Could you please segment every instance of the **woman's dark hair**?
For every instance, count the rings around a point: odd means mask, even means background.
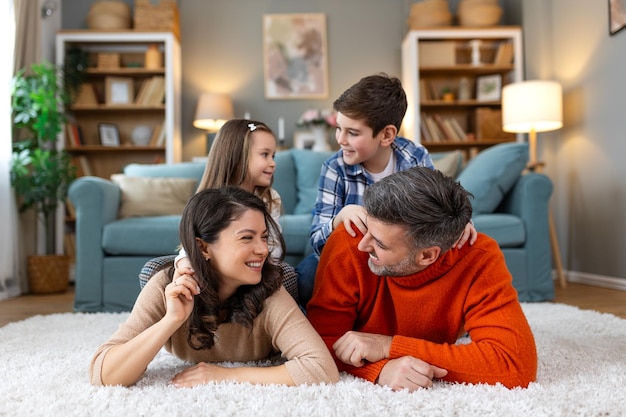
[[[196,237],[207,243],[217,242],[221,232],[229,226],[231,222],[237,220],[248,210],[254,210],[263,213],[269,236],[277,236],[284,254],[285,245],[277,225],[268,212],[266,206],[260,198],[237,187],[228,186],[220,188],[201,190],[192,197],[183,211],[180,227],[180,239],[194,270],[201,292],[196,298],[192,312],[188,322],[189,327],[188,342],[195,350],[210,349],[214,344],[214,334],[221,323],[237,323],[250,328],[253,321],[263,309],[264,301],[276,291],[282,284],[280,268],[271,262],[269,256],[263,265],[261,281],[255,285],[242,285],[228,300],[220,301],[218,296],[219,276],[211,265],[210,261],[206,261],[197,243]]]

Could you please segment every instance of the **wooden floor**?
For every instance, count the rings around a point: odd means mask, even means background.
[[[574,283],[568,283],[567,288],[560,288],[557,283],[555,302],[576,306],[582,309],[590,309],[611,314],[626,319],[626,292]],[[50,295],[26,295],[8,300],[0,301],[0,327],[12,322],[19,321],[38,314],[46,314],[72,312],[74,293],[72,285],[66,293]]]

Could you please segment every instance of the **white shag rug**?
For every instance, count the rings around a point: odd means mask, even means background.
[[[77,314],[69,313],[35,317],[0,328],[0,416],[257,416],[496,416],[626,416],[626,321],[612,315],[583,310],[560,304],[538,303],[522,305],[536,337],[539,356],[538,379],[529,388],[509,390],[501,386],[448,384],[439,382],[432,388],[410,393],[406,391],[397,392],[342,374],[339,384],[294,387],[225,383],[210,384],[189,389],[177,389],[167,383],[173,375],[186,367],[185,363],[162,351],[152,363],[142,379],[132,388],[89,386],[87,374],[88,364],[97,347],[114,332],[128,314]]]

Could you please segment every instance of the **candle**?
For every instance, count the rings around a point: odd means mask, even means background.
[[[278,139],[279,141],[283,141],[284,139],[284,120],[281,116],[278,121]]]

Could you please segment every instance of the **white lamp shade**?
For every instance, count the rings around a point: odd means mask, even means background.
[[[233,118],[234,113],[233,109],[233,105],[230,97],[224,94],[207,93],[203,93],[200,97],[197,105],[196,112],[193,124],[194,127],[212,132],[218,131],[225,122]]]
[[[502,116],[503,130],[509,132],[528,132],[532,130],[539,132],[555,130],[562,127],[562,88],[558,82],[533,80],[507,84],[502,91]]]

